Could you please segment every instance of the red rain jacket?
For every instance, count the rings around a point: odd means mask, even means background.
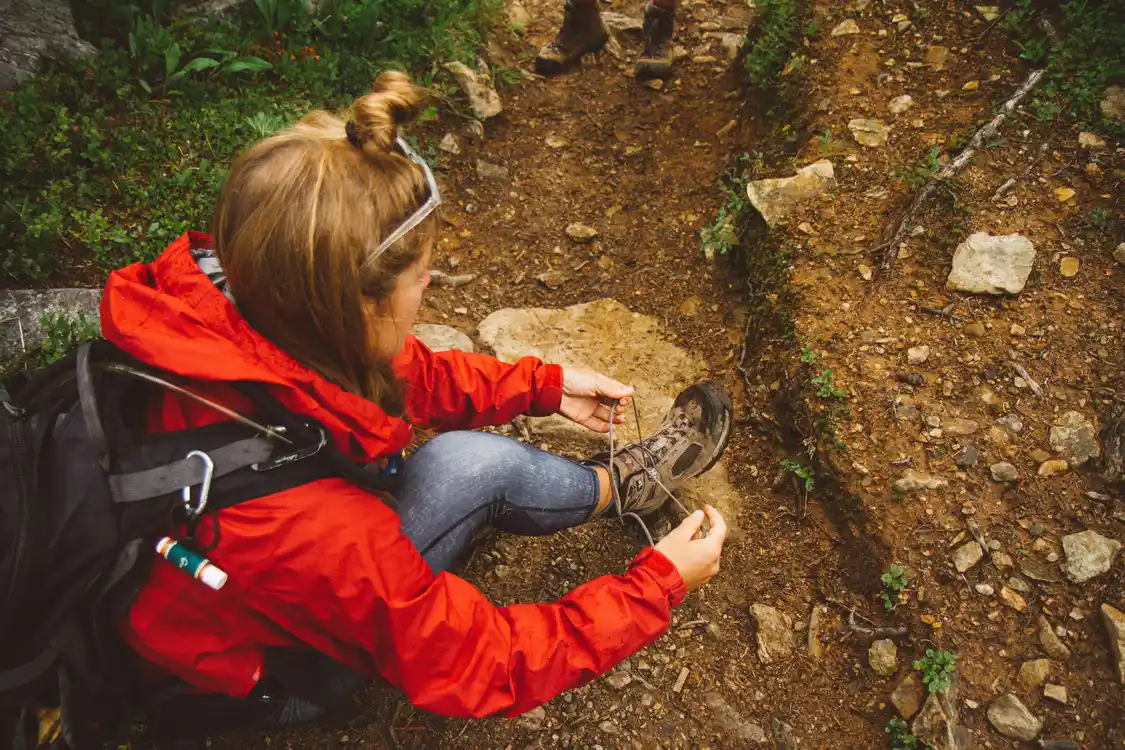
[[[469,583],[447,572],[435,575],[401,530],[398,516],[377,497],[340,479],[326,479],[220,510],[221,542],[209,555],[231,578],[223,590],[212,591],[158,558],[120,630],[129,645],[147,661],[206,691],[245,697],[262,677],[264,647],[310,647],[401,688],[415,706],[451,716],[518,715],[594,678],[663,634],[686,588],[670,560],[648,547],[623,575],[607,575],[584,584],[554,603],[497,607]],[[272,394],[294,412],[314,418],[328,429],[337,446],[360,462],[396,454],[411,441],[412,424],[443,430],[506,423],[519,414],[546,415],[559,410],[563,370],[530,357],[509,365],[488,356],[454,351],[434,353],[411,336],[395,365],[404,382],[409,422],[389,416],[373,403],[341,389],[298,363],[255,332],[197,266],[189,250],[210,245],[206,234],[181,235],[154,263],[132,265],[110,274],[101,308],[102,335],[140,360],[199,382],[201,392],[237,409],[247,406],[224,381],[251,380],[267,384]],[[154,432],[196,426],[222,419],[213,410],[165,393],[149,406]]]

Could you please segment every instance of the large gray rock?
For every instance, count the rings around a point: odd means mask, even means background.
[[[987,714],[989,720],[997,731],[1007,737],[1027,742],[1034,740],[1042,728],[1043,722],[1032,714],[1017,697],[1011,694],[1007,694],[992,702],[988,709]]]
[[[50,315],[63,314],[71,318],[82,315],[91,321],[98,321],[101,289],[62,288],[39,290],[0,290],[0,362],[20,354],[25,349],[35,348],[41,343],[45,333],[41,324],[42,320]]]
[[[747,186],[747,194],[751,203],[759,212],[770,227],[774,226],[794,211],[799,205],[835,189],[836,183],[832,162],[823,159],[801,169],[792,177],[767,179],[750,182]]]
[[[562,309],[504,309],[489,315],[479,326],[477,340],[503,361],[512,362],[528,355],[569,368],[590,368],[633,387],[643,432],[646,436],[658,428],[677,395],[688,386],[707,377],[707,367],[700,357],[675,345],[656,318],[634,313],[613,299],[603,299]],[[676,495],[687,507],[711,503],[732,521],[737,515],[741,500],[731,484],[722,460],[701,477],[685,485]],[[544,438],[561,443],[576,453],[596,454],[607,449],[607,436],[593,433],[558,415],[531,421],[531,430]],[[626,425],[614,430],[618,446],[637,438],[631,408]]]
[[[12,88],[39,72],[47,61],[65,57],[86,57],[97,53],[95,47],[79,38],[69,3],[64,0],[8,0],[0,10],[0,90]]]
[[[1080,413],[1075,411],[1068,411],[1050,428],[1049,439],[1051,447],[1067,461],[1070,467],[1075,467],[1085,463],[1089,458],[1101,455],[1095,426]]]
[[[1036,253],[1034,246],[1028,239],[1019,234],[996,236],[981,232],[972,235],[957,247],[953,257],[952,269],[947,279],[947,288],[964,292],[995,294],[1017,294],[1022,291],[1032,268]]]
[[[1064,573],[1072,582],[1082,583],[1106,572],[1111,568],[1115,557],[1122,547],[1120,542],[1105,537],[1091,530],[1065,536],[1061,540],[1066,560],[1062,565]]]

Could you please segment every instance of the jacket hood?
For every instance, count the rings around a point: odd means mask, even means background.
[[[292,411],[313,418],[331,432],[338,447],[357,460],[371,460],[400,450],[411,440],[412,430],[407,421],[387,415],[377,404],[344,390],[297,362],[254,330],[236,308],[199,267],[191,252],[211,247],[211,238],[206,234],[190,232],[180,236],[154,262],[135,264],[113,272],[108,278],[101,304],[102,335],[109,341],[146,364],[188,379],[217,382],[254,381],[269,385],[272,395]]]

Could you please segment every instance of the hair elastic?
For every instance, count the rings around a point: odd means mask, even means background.
[[[355,148],[362,148],[362,140],[359,133],[358,128],[355,122],[350,119],[346,124],[345,128],[347,139]]]

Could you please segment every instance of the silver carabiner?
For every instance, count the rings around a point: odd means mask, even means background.
[[[197,517],[202,514],[206,507],[214,469],[214,464],[209,455],[201,451],[193,450],[187,454],[186,459],[199,458],[203,465],[203,477],[200,483],[199,501],[193,506],[191,495],[191,485],[185,486],[182,490],[182,502],[185,511],[189,517]]]

